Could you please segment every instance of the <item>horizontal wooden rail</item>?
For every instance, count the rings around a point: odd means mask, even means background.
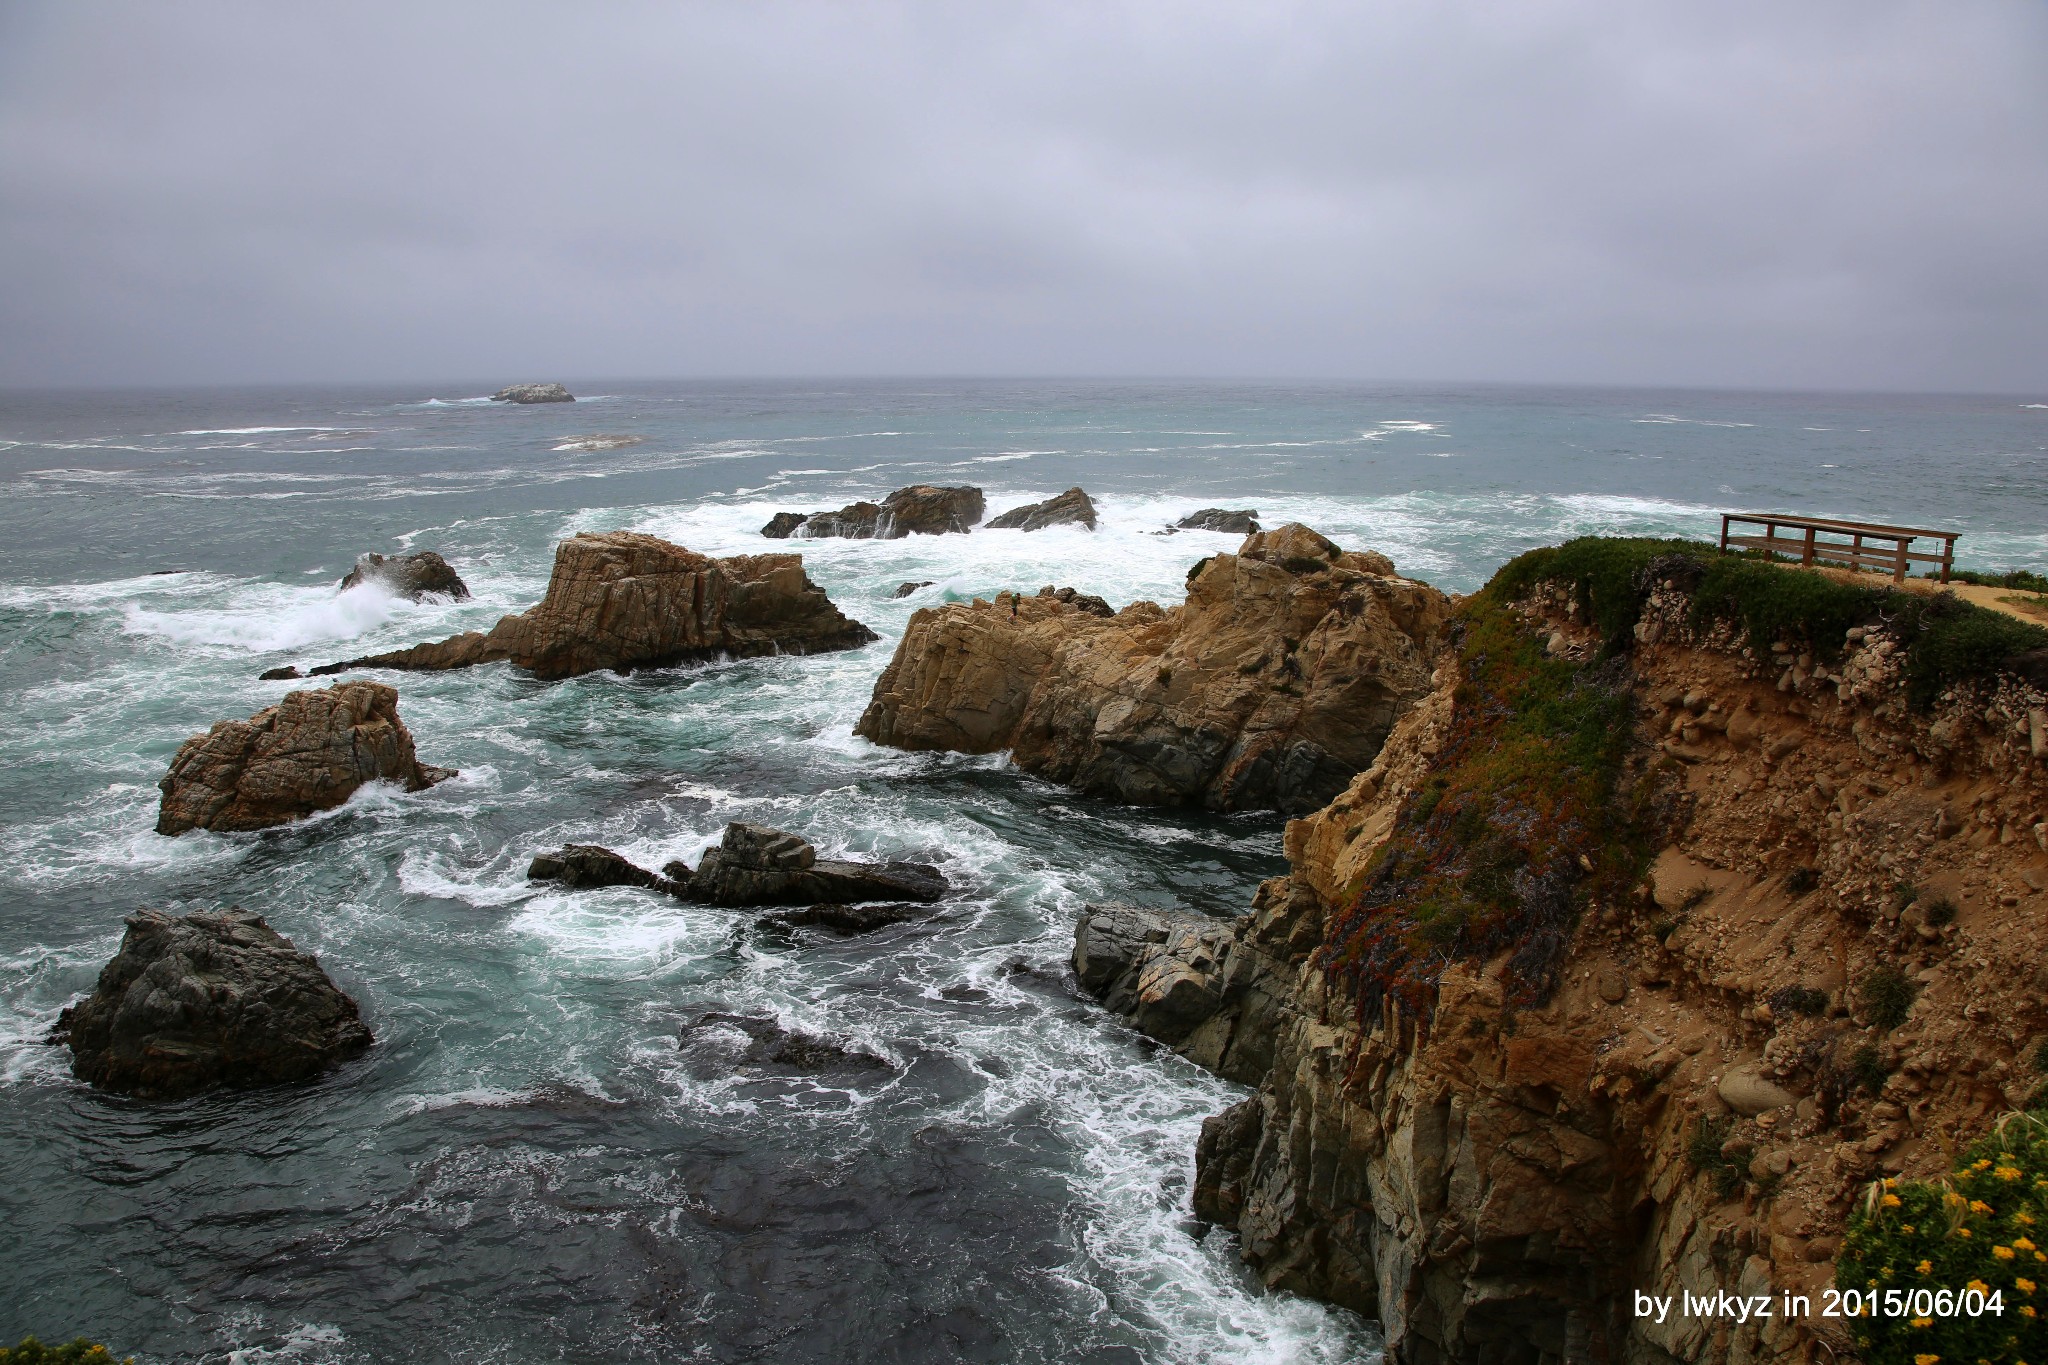
[[[1904,580],[1910,563],[1939,564],[1941,582],[1949,582],[1957,533],[1882,524],[1774,514],[1722,514],[1720,549],[1754,549],[1774,557],[1789,556],[1804,564],[1826,563],[1888,571],[1897,583]],[[1942,541],[1940,554],[1911,550],[1915,540]],[[1764,528],[1761,535],[1735,533],[1736,526]],[[1822,540],[1823,535],[1848,538]],[[1786,537],[1780,531],[1798,533]]]

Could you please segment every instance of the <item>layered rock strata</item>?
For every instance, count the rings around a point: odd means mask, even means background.
[[[74,1074],[99,1088],[150,1098],[174,1097],[218,1086],[245,1087],[306,1079],[371,1044],[356,1003],[337,987],[314,959],[270,928],[259,915],[233,910],[176,917],[145,909],[129,918],[120,949],[101,971],[92,994],[62,1014],[57,1032],[72,1050]]]
[[[1355,980],[1327,952],[1397,832],[1441,781],[1440,757],[1465,725],[1456,660],[1342,797],[1286,831],[1290,873],[1263,886],[1248,917],[1234,921],[1114,906],[1092,908],[1078,927],[1074,965],[1083,985],[1190,1058],[1259,1091],[1203,1126],[1193,1199],[1198,1216],[1234,1230],[1262,1279],[1379,1317],[1395,1361],[1821,1361],[1853,1356],[1839,1318],[1635,1315],[1632,1295],[1808,1295],[1819,1306],[1849,1207],[1872,1177],[1945,1175],[1953,1154],[2041,1084],[2029,1060],[2048,1032],[2048,782],[2034,736],[2048,693],[2015,672],[1949,688],[1929,714],[1907,708],[1903,647],[1882,628],[1855,627],[1832,663],[1801,641],[1762,651],[1723,627],[1698,627],[1676,581],[1653,590],[1633,649],[1637,782],[1666,791],[1665,846],[1636,892],[1582,908],[1549,996],[1531,1000],[1506,951],[1445,966],[1426,1012],[1359,1009]],[[1521,606],[1527,629],[1557,657],[1613,677],[1576,601],[1545,588]]]
[[[1076,524],[1093,531],[1097,524],[1097,511],[1092,501],[1081,487],[1074,487],[1040,503],[1023,505],[991,519],[987,524],[989,529],[1013,529],[1033,531],[1064,524]]]
[[[582,533],[560,544],[544,600],[524,613],[502,618],[492,629],[313,669],[319,675],[359,668],[446,670],[505,660],[546,680],[605,669],[623,672],[711,658],[814,653],[858,647],[877,638],[866,626],[843,615],[805,574],[801,556],[789,553],[712,559],[652,536],[631,532]]]
[[[395,781],[410,791],[419,791],[455,773],[418,762],[412,736],[397,715],[397,690],[381,683],[355,681],[319,690],[295,691],[244,721],[223,721],[184,742],[158,786],[162,794],[156,831],[172,836],[197,828],[226,832],[255,830],[285,823],[343,804],[364,782]]]
[[[339,590],[346,591],[365,583],[375,583],[394,595],[417,601],[429,595],[445,596],[454,600],[466,600],[471,592],[457,573],[440,554],[432,551],[387,557],[373,552],[363,555],[339,583]]]
[[[1145,601],[1104,616],[1091,599],[1014,595],[917,611],[856,728],[859,735],[897,748],[985,753],[1008,749],[1023,770],[1099,795],[1136,804],[1199,805],[1221,810],[1272,808],[1299,813],[1322,805],[1371,762],[1398,715],[1427,690],[1432,656],[1451,605],[1442,592],[1397,575],[1383,555],[1344,551],[1304,526],[1292,525],[1246,538],[1238,553],[1212,556],[1190,571],[1186,601],[1170,611]]]
[[[879,504],[862,500],[833,511],[804,514],[789,512],[777,513],[763,528],[762,535],[772,538],[818,538],[893,539],[915,534],[966,533],[981,521],[985,508],[984,496],[979,488],[917,485],[895,490]]]

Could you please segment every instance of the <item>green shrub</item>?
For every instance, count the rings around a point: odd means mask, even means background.
[[[1816,1017],[1828,1010],[1829,998],[1825,992],[1804,986],[1790,986],[1779,989],[1766,998],[1775,1015],[1799,1014],[1809,1017]]]
[[[1890,1074],[1889,1070],[1884,1064],[1881,1050],[1873,1044],[1862,1044],[1850,1057],[1848,1066],[1849,1078],[1858,1087],[1874,1097],[1881,1092]]]
[[[1951,570],[1950,579],[1977,585],[2042,593],[2048,593],[2048,577],[2026,570],[2015,570],[1999,573],[1965,570]],[[1922,574],[1923,578],[1939,578],[1939,570],[1931,570]]]
[[[1884,965],[1875,969],[1864,977],[1858,988],[1859,998],[1872,1022],[1882,1029],[1893,1029],[1904,1022],[1917,995],[1917,988],[1896,966]]]
[[[1883,1180],[1872,1185],[1851,1217],[1836,1268],[1836,1286],[1845,1291],[1976,1291],[1996,1299],[2003,1312],[1899,1314],[1879,1312],[1850,1319],[1865,1365],[2015,1365],[2048,1361],[2048,1192],[2048,1114],[2009,1114],[1962,1156],[1950,1178],[1932,1181]]]
[[[1737,1156],[1725,1150],[1733,1129],[1733,1119],[1726,1116],[1715,1118],[1702,1116],[1696,1119],[1688,1136],[1687,1147],[1688,1162],[1695,1171],[1710,1178],[1719,1198],[1728,1199],[1741,1192],[1746,1175],[1745,1166]]]
[[[14,1348],[0,1347],[0,1365],[114,1365],[115,1359],[105,1346],[93,1343],[82,1337],[55,1347],[45,1346],[33,1336],[27,1336]],[[133,1365],[133,1357],[126,1357],[123,1365]]]
[[[1946,926],[1955,922],[1959,911],[1953,901],[1945,897],[1936,897],[1923,908],[1922,914],[1926,923],[1937,928]]]

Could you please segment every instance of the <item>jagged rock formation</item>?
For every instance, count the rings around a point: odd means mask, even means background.
[[[813,846],[796,835],[757,825],[735,822],[728,826],[719,845],[705,852],[695,872],[681,859],[669,861],[658,875],[599,845],[573,845],[534,857],[528,869],[528,880],[558,882],[572,890],[624,885],[638,886],[697,902],[732,907],[775,905],[809,907],[812,917],[785,916],[787,923],[821,923],[853,933],[884,924],[898,906],[874,906],[867,915],[837,915],[827,910],[867,902],[933,902],[949,890],[944,877],[930,864],[817,859]]]
[[[784,1071],[814,1073],[883,1071],[891,1069],[887,1060],[865,1048],[801,1029],[784,1026],[771,1016],[708,1011],[681,1028],[679,1049],[691,1058],[695,1072],[706,1078],[730,1071],[749,1073]]]
[[[1370,763],[1395,719],[1426,687],[1450,600],[1432,587],[1396,576],[1384,555],[1343,551],[1305,527],[1293,525],[1247,538],[1237,555],[1213,555],[1191,570],[1186,602],[1171,611],[1140,601],[1109,617],[1100,601],[1046,593],[917,611],[857,727],[857,734],[893,747],[982,753],[1010,749],[1018,767],[1088,792],[1138,804],[1197,804],[1216,809],[1313,810]]]
[[[536,855],[529,865],[527,876],[529,881],[554,881],[569,889],[593,889],[623,885],[635,886],[681,896],[686,889],[667,878],[635,865],[614,851],[596,845],[568,845],[554,852]]]
[[[666,865],[663,872],[686,887],[690,898],[723,906],[846,904],[867,901],[935,901],[944,895],[948,885],[935,868],[924,864],[894,861],[881,863],[818,860],[812,846],[797,836],[756,825],[736,822],[728,826],[719,847],[706,851],[694,873],[680,860]]]
[[[763,529],[764,537],[893,539],[915,534],[965,533],[981,521],[986,506],[980,488],[917,485],[895,490],[880,504],[859,500],[840,509],[806,515],[790,512],[777,513]]]
[[[440,554],[430,550],[408,554],[388,557],[375,553],[366,553],[340,582],[339,589],[345,591],[367,582],[377,583],[394,595],[417,601],[428,595],[442,595],[459,601],[470,597],[469,588]]]
[[[932,586],[932,581],[927,580],[923,581],[907,581],[900,583],[891,594],[892,598],[900,599],[909,596],[922,588]]]
[[[156,832],[173,836],[198,827],[223,832],[255,830],[280,824],[341,805],[366,781],[396,781],[411,791],[421,790],[455,773],[418,762],[412,737],[397,715],[397,690],[377,682],[357,681],[321,690],[297,690],[245,721],[223,721],[182,744],[159,786],[162,794]]]
[[[879,903],[839,904],[823,903],[765,915],[757,923],[764,928],[779,929],[815,927],[843,937],[869,933],[892,925],[926,917],[932,913],[927,905]]]
[[[176,917],[145,909],[129,917],[120,949],[102,970],[92,995],[64,1011],[56,1032],[72,1049],[74,1074],[98,1088],[150,1098],[174,1097],[217,1086],[244,1087],[305,1079],[370,1045],[372,1039],[353,1000],[335,986],[313,956],[303,953],[254,914],[233,910]]]
[[[524,613],[503,618],[488,632],[472,632],[394,652],[362,657],[312,670],[317,676],[357,668],[445,670],[504,660],[548,680],[604,669],[622,672],[710,658],[812,653],[857,647],[876,638],[865,626],[844,616],[805,574],[800,555],[780,554],[712,559],[652,536],[630,532],[582,533],[560,544],[544,600]]]
[[[1649,591],[1625,671],[1608,662],[1576,592],[1541,586],[1518,606],[1522,636],[1587,688],[1621,688],[1636,725],[1615,799],[1662,849],[1644,878],[1566,859],[1578,898],[1555,961],[1528,958],[1510,934],[1441,958],[1426,995],[1365,989],[1391,961],[1383,925],[1426,927],[1442,908],[1371,899],[1380,882],[1461,858],[1533,815],[1513,806],[1469,828],[1443,812],[1476,769],[1497,774],[1522,737],[1484,729],[1493,697],[1474,670],[1510,666],[1462,648],[1341,797],[1286,830],[1290,873],[1261,887],[1250,916],[1234,921],[1117,906],[1092,907],[1077,929],[1074,965],[1083,986],[1192,1059],[1259,1092],[1205,1123],[1197,1154],[1196,1215],[1232,1229],[1265,1282],[1351,1306],[1385,1323],[1391,1360],[1813,1361],[1854,1357],[1840,1319],[1635,1316],[1631,1295],[1810,1295],[1819,1306],[1848,1208],[1872,1176],[1945,1174],[1950,1156],[2041,1084],[2028,1059],[2048,1036],[2048,759],[2034,743],[2048,694],[2020,669],[1950,685],[1925,713],[1905,704],[1913,673],[1900,640],[1883,625],[1763,646],[1696,616],[1682,573]],[[1527,865],[1496,886],[1515,896],[1545,895],[1547,873]]]
[[[1076,486],[1043,502],[1021,506],[992,519],[987,523],[988,529],[1014,529],[1033,531],[1061,524],[1079,524],[1093,531],[1097,524],[1097,513],[1094,505],[1084,490]]]
[[[1216,508],[1209,508],[1190,513],[1175,524],[1175,529],[1194,529],[1239,534],[1257,533],[1261,528],[1257,520],[1258,514],[1255,510],[1231,510]]]
[[[492,401],[519,404],[535,404],[573,402],[575,397],[559,382],[516,384],[502,389],[492,395]]]

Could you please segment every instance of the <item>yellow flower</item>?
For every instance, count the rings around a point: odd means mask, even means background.
[[[1964,1286],[1968,1290],[1973,1290],[1981,1294],[1989,1295],[1990,1289],[1986,1283],[1979,1279],[1972,1279]]]
[[[1999,1178],[2008,1182],[2017,1180],[2021,1178],[2022,1173],[2018,1168],[2010,1166],[1999,1166],[1993,1173]]]
[[[1980,1200],[1971,1200],[1968,1206],[1973,1213],[1990,1214],[1994,1212],[1993,1207]]]
[[[1898,1196],[1894,1194],[1887,1193],[1883,1195],[1880,1202],[1883,1207],[1899,1207],[1902,1202]]]
[[[1998,1260],[2009,1261],[2014,1259],[2015,1253],[2011,1247],[1999,1245],[1994,1245],[1992,1249],[1993,1254]]]
[[[1939,1355],[1922,1353],[1914,1356],[1915,1365],[1937,1365],[1941,1358]]]
[[[1883,1188],[1888,1189],[1896,1188],[1897,1182],[1897,1178],[1886,1178],[1881,1182]]]
[[[1907,1223],[1901,1225],[1900,1230],[1902,1233],[1909,1234],[1915,1233],[1917,1229],[1915,1224]]]
[[[2023,1236],[2014,1240],[2012,1244],[2015,1249],[2022,1250],[2031,1251],[2035,1249],[2035,1244],[2029,1239]]]
[[[2031,1294],[2036,1287],[2035,1282],[2025,1277],[2017,1277],[2015,1281],[2015,1287],[2021,1294]]]
[[[1954,1232],[1955,1236],[1966,1239],[1972,1236],[1970,1229],[1963,1227],[1958,1227]]]
[[[1949,1191],[1944,1196],[1944,1202],[1952,1206],[1962,1206],[1967,1202],[1964,1196],[1953,1191]]]
[[[2019,1314],[2030,1319],[2037,1317],[2037,1310],[2031,1305],[2020,1305],[2017,1310]]]
[[[1916,1267],[1917,1273],[1924,1275],[1930,1274],[1932,1269],[1930,1260],[1922,1260]]]
[[[2035,1221],[2032,1216],[2024,1212],[2019,1212],[2014,1215],[2015,1220],[2024,1226],[2033,1226]]]
[[[1917,1329],[1924,1329],[1932,1326],[1933,1320],[1930,1318],[1921,1318],[1911,1319],[1910,1326]]]
[[[1992,1165],[1991,1158],[1982,1158],[1973,1163],[1971,1169],[1978,1171],[1984,1170]]]

